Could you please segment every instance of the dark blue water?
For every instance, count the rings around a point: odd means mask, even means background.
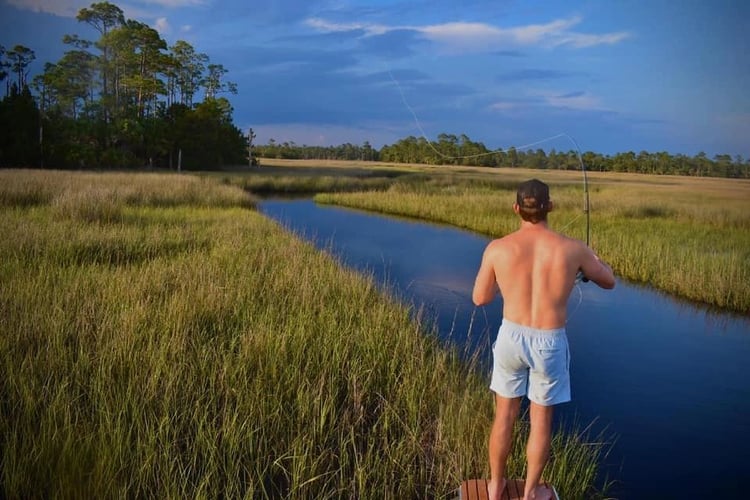
[[[750,392],[750,318],[715,311],[671,298],[665,294],[619,281],[614,291],[604,291],[592,284],[581,284],[571,295],[567,328],[572,357],[571,372],[574,400],[559,407],[558,422],[580,421],[617,438],[603,467],[608,476],[618,481],[611,494],[623,500],[658,498],[743,497],[747,487],[742,485],[750,464]],[[489,347],[499,326],[501,301],[476,309],[470,300],[473,282],[487,238],[453,228],[317,205],[309,200],[292,201],[266,201],[260,206],[263,213],[339,257],[348,266],[371,273],[405,300],[423,306],[436,319],[440,336],[466,346],[468,351],[484,349],[483,357],[489,362]]]

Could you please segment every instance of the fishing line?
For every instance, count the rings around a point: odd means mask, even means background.
[[[567,324],[575,313],[577,312],[582,303],[583,297],[583,293],[580,286],[580,280],[577,279],[574,286],[578,293],[578,301],[576,305],[567,315],[565,323]]]
[[[566,229],[581,217],[586,215],[586,226],[585,237],[586,245],[590,247],[590,205],[587,174],[579,145],[574,138],[564,132],[529,143],[519,146],[514,146],[509,149],[504,148],[500,148],[490,151],[471,155],[455,156],[447,155],[438,150],[427,136],[415,111],[409,103],[400,84],[388,68],[387,73],[399,92],[402,102],[412,116],[416,127],[427,144],[432,151],[441,158],[451,160],[476,158],[501,153],[508,153],[510,149],[515,150],[526,150],[538,145],[562,138],[566,139],[573,145],[583,177],[584,196],[583,213],[566,224],[560,231]]]
[[[389,68],[387,72],[391,80],[397,88],[404,106],[409,110],[414,120],[415,124],[421,135],[427,142],[432,151],[442,158],[447,159],[465,159],[476,158],[501,153],[508,153],[509,149],[501,148],[486,152],[470,155],[455,156],[447,155],[441,152],[434,147],[431,140],[427,136],[422,126],[416,113],[407,100],[401,86],[392,73]],[[565,133],[560,133],[534,142],[519,146],[512,146],[510,149],[516,150],[525,150],[535,146],[561,138],[567,138],[573,145],[576,150],[578,161],[582,164],[582,158],[579,147],[573,138]]]
[[[591,234],[590,221],[590,202],[587,173],[580,148],[575,139],[565,132],[561,133],[519,146],[509,148],[515,150],[525,150],[561,138],[565,138],[573,145],[583,177],[583,188],[584,192],[583,207],[583,212],[563,226],[558,231],[563,232],[574,223],[582,217],[586,217],[585,239],[586,245],[590,247]],[[393,75],[389,67],[387,73],[399,92],[402,102],[412,116],[416,127],[431,150],[441,158],[451,160],[476,158],[501,153],[508,153],[510,149],[500,148],[487,152],[470,155],[456,156],[447,155],[438,150],[427,136],[415,111],[409,103],[400,84]],[[583,294],[579,285],[581,281],[588,282],[583,273],[579,271],[573,284],[578,292],[578,303],[568,316],[566,323],[582,304]]]

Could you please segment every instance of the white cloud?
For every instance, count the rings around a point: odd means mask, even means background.
[[[575,48],[585,48],[598,45],[607,44],[611,45],[619,42],[629,37],[631,33],[625,32],[618,32],[614,33],[600,35],[596,35],[576,33],[570,33],[564,34],[552,41],[554,46],[569,45]]]
[[[319,31],[328,32],[339,32],[359,30],[363,30],[369,35],[381,35],[385,33],[399,28],[375,24],[353,23],[334,23],[321,18],[309,18],[304,22],[309,26]]]
[[[546,104],[553,107],[580,110],[595,111],[606,111],[599,98],[587,92],[580,92],[565,94],[547,91],[536,92],[537,96],[541,97]]]
[[[555,107],[584,110],[602,110],[600,99],[587,93],[579,96],[548,96],[546,100],[548,104]]]
[[[154,28],[161,34],[167,34],[172,30],[166,17],[161,17],[155,20]]]
[[[501,29],[482,23],[448,23],[444,24],[409,28],[421,33],[426,38],[441,45],[446,49],[458,51],[463,50],[478,50],[489,49],[491,45],[497,45],[508,40],[507,32]]]
[[[410,28],[421,32],[431,38],[438,40],[442,39],[446,40],[457,39],[491,39],[503,36],[504,30],[482,23],[453,22],[455,23],[448,23],[423,27],[412,27]]]
[[[544,43],[550,39],[554,39],[562,34],[568,32],[566,30],[581,22],[581,17],[572,17],[574,18],[556,20],[546,24],[536,24],[512,28],[505,30],[511,37],[515,41],[521,45],[532,45],[540,43]]]
[[[495,102],[489,106],[490,111],[507,112],[527,108],[531,106],[535,107],[542,106],[564,109],[588,111],[610,111],[602,103],[600,98],[586,91],[567,93],[544,90],[528,90],[524,98],[519,100],[502,100]]]
[[[411,30],[421,33],[425,38],[438,44],[448,51],[492,51],[511,46],[541,46],[551,48],[565,46],[576,48],[585,48],[597,45],[618,43],[631,35],[627,32],[620,32],[600,34],[591,34],[569,31],[581,22],[582,18],[576,16],[568,19],[560,19],[544,24],[534,24],[509,28],[505,28],[477,22],[455,22],[423,26],[405,25],[397,25],[389,26],[377,24],[357,23],[334,23],[321,18],[311,18],[306,21],[307,25],[319,31],[328,32],[363,30],[367,36],[379,35],[396,30]]]

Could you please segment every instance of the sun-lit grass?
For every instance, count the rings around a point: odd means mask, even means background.
[[[589,189],[591,244],[621,277],[650,285],[678,296],[741,312],[750,312],[750,187],[746,181],[710,179],[697,182],[670,177],[639,176],[629,183],[617,176],[610,180],[600,173]],[[320,194],[314,199],[322,203],[331,203],[451,224],[495,237],[503,235],[518,228],[518,218],[511,211],[518,174],[511,180],[498,172],[494,184],[490,173],[470,178],[462,177],[414,186],[406,182],[397,182],[387,189],[374,192]],[[586,230],[582,183],[571,176],[563,183],[555,172],[551,195],[556,208],[548,217],[552,227],[570,236],[586,240]],[[530,172],[525,175],[545,179],[546,172]]]
[[[195,176],[152,173],[131,174],[127,173],[97,173],[44,170],[12,170],[0,170],[0,207],[21,207],[53,203],[59,211],[75,217],[84,215],[90,210],[94,215],[111,204],[115,213],[124,206],[148,205],[161,207],[180,206],[211,206],[218,207],[241,206],[254,206],[253,199],[236,188],[218,183],[213,180]]]
[[[2,497],[313,498],[447,498],[462,479],[487,474],[486,439],[492,413],[486,374],[430,335],[432,325],[389,297],[371,278],[356,274],[250,209],[244,191],[217,182],[176,175],[96,174],[2,171],[0,239],[0,478]],[[598,437],[573,433],[556,435],[548,475],[565,498],[589,498],[601,453],[608,448]],[[523,449],[520,425],[509,474],[522,475]]]

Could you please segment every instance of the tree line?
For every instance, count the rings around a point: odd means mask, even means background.
[[[220,64],[211,63],[207,55],[198,52],[186,41],[178,41],[170,48],[157,31],[143,23],[126,18],[118,6],[104,1],[79,10],[77,20],[92,27],[99,36],[97,40],[86,40],[77,35],[66,35],[62,41],[69,48],[58,62],[45,64],[43,72],[28,81],[29,66],[35,59],[34,50],[21,45],[8,49],[0,45],[0,82],[5,81],[5,96],[0,103],[0,166],[51,166],[64,168],[152,166],[156,167],[213,168],[246,162],[248,145],[247,139],[232,122],[232,106],[223,93],[237,93],[236,85],[225,80],[227,70]]]
[[[293,142],[276,143],[272,138],[266,145],[260,145],[254,148],[254,154],[263,158],[354,160],[437,165],[457,165],[541,169],[580,170],[581,159],[588,171],[619,172],[736,178],[750,178],[750,159],[744,160],[740,155],[733,157],[726,154],[717,154],[712,159],[702,152],[692,157],[681,154],[673,155],[666,152],[651,153],[646,151],[620,153],[613,155],[605,155],[589,151],[581,154],[574,150],[563,151],[538,149],[525,150],[512,147],[502,150],[490,150],[483,143],[471,141],[467,136],[442,133],[438,135],[437,141],[429,141],[423,137],[410,136],[391,145],[385,145],[380,150],[374,149],[367,141],[360,146],[347,143],[342,145],[328,147],[297,145]]]

